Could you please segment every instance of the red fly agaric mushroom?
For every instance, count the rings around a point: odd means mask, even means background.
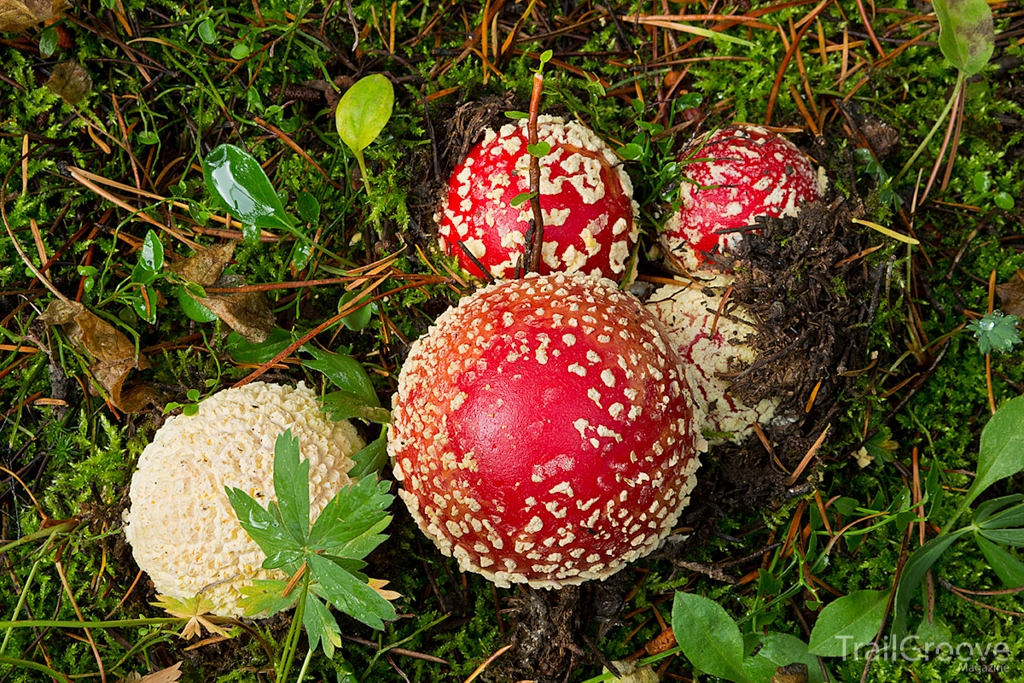
[[[632,184],[613,152],[597,135],[583,125],[548,116],[540,116],[537,139],[550,145],[550,151],[541,158],[540,200],[544,225],[544,236],[540,272],[579,272],[620,280],[625,273],[626,263],[639,234],[636,226],[637,204],[632,199]],[[507,124],[496,134],[491,128],[455,169],[449,181],[447,198],[438,214],[440,246],[449,254],[457,256],[462,267],[476,277],[485,277],[480,265],[493,277],[509,278],[523,258],[525,238],[533,212],[528,200],[513,206],[513,199],[530,191],[527,121],[522,120],[517,124]]]
[[[810,159],[788,140],[761,127],[732,125],[722,128],[684,150],[679,157],[689,182],[681,184],[681,209],[669,218],[661,235],[661,241],[669,266],[681,272],[692,272],[700,268],[709,253],[715,250],[730,251],[742,240],[742,232],[720,232],[753,224],[758,216],[779,217],[797,215],[799,204],[817,200],[824,192],[826,181],[823,171],[816,171]]]
[[[747,311],[739,306],[723,305],[723,295],[733,277],[722,273],[687,285],[666,285],[654,292],[646,306],[665,327],[670,341],[681,357],[697,404],[706,417],[702,428],[712,444],[728,440],[739,443],[753,432],[755,424],[763,425],[774,419],[780,398],[766,398],[750,406],[729,392],[730,380],[726,375],[749,366],[756,359],[756,351],[747,343],[755,329]]]
[[[506,281],[483,288],[440,316],[429,332],[414,343],[400,377],[387,444],[402,497],[419,526],[445,554],[457,558],[462,569],[479,573],[503,587],[515,582],[550,588],[606,577],[654,549],[670,533],[694,486],[699,452],[706,447],[697,427],[699,419],[675,352],[669,346],[660,325],[639,301],[606,279],[558,274]]]

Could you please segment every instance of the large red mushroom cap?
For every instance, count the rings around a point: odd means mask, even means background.
[[[430,331],[413,345],[400,377],[387,444],[402,497],[418,524],[446,555],[455,555],[463,569],[480,573],[500,586],[516,583],[552,588],[608,576],[657,547],[670,532],[694,487],[699,452],[706,447],[697,427],[700,419],[674,353],[659,323],[634,296],[619,291],[612,281],[585,276],[531,275],[524,279],[506,281],[484,288],[441,315]]]
[[[758,216],[779,217],[796,215],[800,204],[820,199],[826,183],[808,157],[788,140],[761,127],[732,125],[722,128],[684,150],[679,157],[689,181],[681,185],[681,208],[667,222],[660,238],[670,267],[682,272],[694,272],[704,263],[706,254],[716,250],[725,252],[733,250],[742,238],[741,232],[722,234],[718,231],[752,225]]]
[[[550,144],[550,152],[541,158],[540,200],[544,225],[544,238],[540,273],[578,272],[620,280],[638,234],[636,219],[638,208],[632,197],[632,184],[614,153],[593,131],[576,122],[566,123],[559,117],[540,116],[537,140]],[[471,253],[493,278],[510,278],[523,259],[525,239],[533,213],[528,201],[512,207],[512,199],[530,191],[527,123],[523,119],[517,124],[504,125],[497,134],[491,128],[451,175],[446,200],[437,216],[441,246],[448,254],[457,256],[462,267],[478,278],[485,275],[466,253]]]

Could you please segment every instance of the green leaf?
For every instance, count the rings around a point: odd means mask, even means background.
[[[346,391],[335,391],[323,397],[322,402],[324,409],[331,415],[332,419],[337,420],[356,418],[383,424],[390,423],[391,415],[389,410],[368,404],[362,396]]]
[[[750,680],[757,682],[767,682],[774,676],[778,667],[785,666],[796,663],[802,663],[808,666],[808,683],[823,683],[824,679],[817,658],[808,653],[808,645],[798,638],[790,634],[772,633],[762,637],[761,647],[753,657],[749,657],[744,660],[744,669]]]
[[[932,5],[940,26],[939,46],[946,59],[968,77],[974,76],[984,68],[993,53],[995,37],[991,10],[986,0],[933,0]]]
[[[364,304],[352,313],[344,317],[341,321],[347,328],[353,331],[359,331],[365,328],[369,324],[376,309],[375,304]],[[373,297],[369,291],[364,294],[354,291],[343,293],[339,300],[338,305],[339,311],[354,299],[361,296],[364,301]]]
[[[517,208],[523,204],[531,199],[534,195],[534,193],[528,192],[524,192],[517,195],[510,200],[510,204],[513,208]]]
[[[950,629],[941,619],[936,616],[933,620],[929,620],[926,615],[919,625],[916,634],[919,643],[946,643],[951,641],[952,635]]]
[[[1002,353],[1010,351],[1015,344],[1022,343],[1017,329],[1018,317],[1011,315],[1005,315],[1000,311],[994,311],[977,320],[973,320],[967,325],[967,329],[974,332],[981,354],[989,354],[994,351]]]
[[[335,649],[341,646],[340,629],[336,620],[330,612],[327,606],[314,594],[311,592],[307,594],[305,609],[303,615],[303,622],[309,643],[309,648],[313,650],[322,645],[324,652],[328,658],[333,658]]]
[[[313,355],[314,359],[302,362],[304,366],[324,373],[336,387],[357,397],[362,403],[377,406],[381,405],[369,377],[361,363],[348,355],[338,354],[323,350],[311,345],[305,345],[303,350]]]
[[[260,343],[249,342],[236,332],[229,333],[226,342],[226,347],[234,361],[241,363],[255,363],[259,364],[266,363],[290,345],[294,340],[290,332],[276,327],[264,342]]]
[[[529,119],[529,114],[525,112],[517,111],[506,111],[504,114],[506,118],[514,120]]]
[[[1006,587],[1013,588],[1024,586],[1024,562],[1006,549],[976,534],[975,541],[990,566]]]
[[[241,587],[240,591],[243,597],[239,604],[242,608],[245,615],[250,617],[261,616],[268,616],[293,607],[297,601],[300,591],[293,590],[285,597],[284,592],[288,586],[288,581],[284,580],[254,579],[251,585]]]
[[[708,674],[739,683],[751,683],[744,669],[744,654],[742,637],[736,623],[717,602],[695,594],[676,592],[672,612],[672,629],[681,650],[694,667]]]
[[[335,114],[335,119],[338,132],[343,142],[355,153],[359,153],[376,139],[392,115],[394,100],[394,89],[390,80],[381,74],[375,74],[359,79],[340,99]]]
[[[975,524],[986,529],[1000,529],[1012,527],[1018,527],[1024,525],[1024,504],[1011,507],[1003,510],[986,518],[979,524],[978,521],[978,513],[975,514]],[[1019,494],[1012,496],[1007,496],[1003,498],[1020,498]]]
[[[143,130],[138,133],[137,137],[140,143],[147,145],[154,145],[160,143],[160,139],[155,131]]]
[[[43,58],[48,58],[52,56],[58,46],[58,35],[56,29],[52,26],[45,29],[40,36],[38,46],[40,54]]]
[[[643,147],[634,143],[629,143],[618,149],[617,152],[622,158],[632,161],[639,159],[643,156]]]
[[[991,185],[991,180],[989,174],[983,171],[978,171],[973,177],[973,185],[978,192],[988,192]]]
[[[336,608],[368,626],[379,630],[383,630],[383,621],[396,619],[396,614],[392,605],[366,583],[361,581],[323,555],[309,553],[307,561],[313,577],[319,582],[321,590],[329,602]]]
[[[288,430],[278,436],[275,444],[273,473],[275,493],[283,523],[287,532],[300,547],[306,544],[310,527],[309,521],[310,513],[309,488],[309,461],[300,459],[298,439]]]
[[[846,656],[853,651],[853,647],[871,642],[879,631],[889,595],[888,591],[860,590],[838,599],[826,606],[819,615],[811,634],[808,651],[819,656]]]
[[[953,543],[969,531],[968,527],[946,534],[940,534],[912,552],[907,559],[897,585],[892,615],[893,619],[892,633],[898,640],[906,634],[907,617],[911,598],[928,570],[949,547]]]
[[[272,503],[268,508],[262,507],[252,496],[237,488],[225,487],[226,493],[241,526],[260,547],[269,559],[262,565],[266,568],[274,568],[293,563],[302,557],[301,549],[286,531],[280,517],[273,512],[277,506]]]
[[[211,45],[217,41],[216,32],[214,22],[208,17],[198,24],[198,34],[200,38],[206,45]]]
[[[139,262],[145,266],[150,271],[156,272],[161,270],[164,263],[164,252],[162,243],[154,230],[148,230],[139,254]]]
[[[1000,191],[993,196],[993,201],[999,209],[1008,211],[1013,209],[1015,205],[1014,197],[1005,191]]]
[[[1024,494],[1014,494],[989,500],[979,504],[975,510],[973,516],[973,521],[976,525],[985,526],[984,522],[992,515],[999,511],[1024,499]]]
[[[992,484],[1017,473],[1024,469],[1024,397],[1017,397],[1004,403],[990,419],[982,431],[976,476],[961,505],[961,512],[979,495]]]
[[[242,222],[246,241],[251,243],[258,239],[260,228],[275,228],[292,229],[292,223],[271,183],[259,163],[248,153],[234,145],[222,144],[209,153],[203,161],[204,177],[208,190],[218,198],[223,209]]]
[[[233,59],[238,60],[246,59],[250,53],[250,49],[247,45],[240,43],[232,47],[230,54]]]
[[[533,157],[541,158],[550,153],[551,147],[550,143],[544,141],[540,141],[535,144],[527,144],[527,150]]]
[[[311,223],[318,223],[321,211],[319,202],[313,194],[304,190],[299,192],[296,198],[296,207],[300,217],[304,222]]]
[[[182,310],[190,319],[200,323],[206,323],[215,321],[219,318],[205,306],[192,297],[184,286],[178,286],[175,290],[176,295],[179,305]]]
[[[1013,529],[982,529],[978,531],[980,535],[989,540],[1002,545],[1009,545],[1015,547],[1024,547],[1024,528],[1017,528]]]
[[[315,522],[309,534],[309,547],[316,551],[325,551],[330,554],[357,559],[364,557],[345,550],[351,542],[367,533],[375,534],[384,529],[390,519],[387,511],[394,499],[388,492],[390,486],[387,481],[379,481],[375,476],[366,476],[353,485],[340,491],[328,502]]]
[[[380,472],[386,463],[388,458],[386,447],[386,436],[382,436],[368,444],[352,457],[355,464],[348,472],[348,476],[354,480],[358,480],[369,475],[374,475]]]

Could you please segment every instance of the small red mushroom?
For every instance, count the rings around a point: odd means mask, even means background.
[[[638,238],[636,202],[632,201],[632,184],[612,150],[592,131],[577,122],[566,123],[558,117],[540,116],[537,139],[550,145],[550,151],[541,158],[540,200],[545,228],[540,272],[579,272],[620,280],[625,273],[625,265]],[[517,124],[504,125],[498,133],[488,128],[482,141],[472,148],[464,161],[455,168],[449,181],[447,198],[438,215],[440,245],[448,254],[457,256],[462,267],[477,278],[486,276],[466,251],[495,278],[513,278],[515,266],[521,263],[532,210],[528,200],[512,207],[513,198],[530,191],[527,123],[523,119]]]
[[[456,557],[462,569],[480,573],[500,586],[521,583],[550,588],[604,578],[657,547],[669,533],[689,499],[704,442],[697,427],[700,420],[677,357],[655,317],[633,296],[619,291],[612,281],[587,276],[533,275],[485,287],[439,317],[429,333],[414,343],[400,376],[387,443],[402,497],[421,529],[447,555]]]
[[[824,192],[825,182],[806,155],[785,138],[760,127],[731,125],[723,128],[684,150],[679,157],[689,181],[681,185],[681,208],[667,222],[660,238],[670,267],[681,272],[692,272],[700,268],[709,253],[717,249],[723,252],[733,250],[742,238],[741,232],[724,233],[720,231],[754,224],[757,216],[779,217],[796,215],[800,204],[819,199]]]

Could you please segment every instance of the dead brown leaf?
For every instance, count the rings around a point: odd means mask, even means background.
[[[188,281],[205,287],[214,285],[220,277],[224,269],[231,259],[238,241],[231,241],[223,244],[200,250],[190,257],[167,266],[172,271]]]
[[[127,337],[110,324],[89,311],[81,304],[75,302],[53,301],[40,318],[49,325],[59,325],[75,348],[91,357],[90,373],[108,394],[111,402],[117,408],[125,412],[137,412],[156,398],[155,390],[147,386],[139,386],[124,392],[124,382],[132,369],[145,369],[149,367],[148,360],[140,354],[137,358],[135,346]]]
[[[1018,270],[1008,282],[996,286],[996,291],[1000,298],[1001,302],[1001,309],[1004,313],[1017,316],[1019,318],[1024,319],[1024,270]]]
[[[180,661],[170,667],[142,676],[135,672],[130,673],[128,676],[120,680],[119,683],[174,683],[179,680],[182,673],[180,669],[182,662]]]
[[[0,33],[7,32],[18,32],[58,16],[67,6],[66,0],[0,0]]]
[[[68,105],[77,105],[92,89],[92,81],[87,71],[73,59],[56,65],[50,77],[44,85],[55,94],[59,95]]]
[[[198,302],[205,306],[230,327],[251,343],[260,343],[266,340],[275,327],[276,322],[268,301],[264,292],[241,292],[233,294],[214,294],[203,298],[192,296]],[[235,274],[228,274],[223,276],[214,284],[218,287],[237,287],[245,284],[244,278]]]

